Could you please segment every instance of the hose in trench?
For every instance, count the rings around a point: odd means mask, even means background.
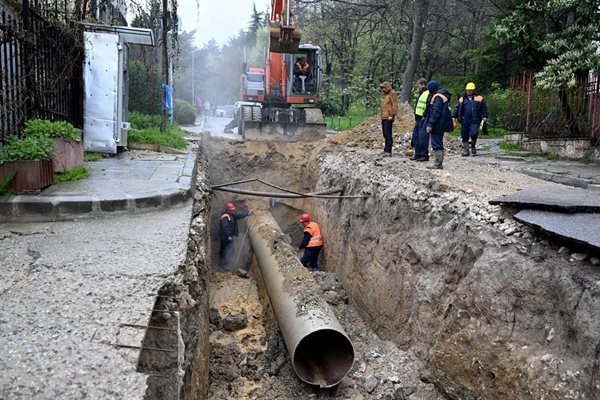
[[[342,192],[342,189],[336,188],[314,193],[302,193],[283,188],[263,180],[255,178],[210,186],[212,190],[222,191],[252,196],[263,197],[290,198],[321,198],[340,199],[363,198],[367,198],[370,196],[364,195],[333,195],[331,194]],[[251,182],[258,182],[282,191],[285,193],[269,192],[264,192],[241,189],[236,189],[228,187]]]

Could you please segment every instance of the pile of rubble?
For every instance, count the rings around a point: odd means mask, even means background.
[[[346,131],[340,133],[330,138],[329,141],[334,144],[338,144],[350,147],[357,147],[369,149],[383,149],[384,145],[384,139],[382,134],[381,121],[380,116],[372,116],[362,123]],[[393,126],[394,152],[404,154],[411,149],[411,138],[414,125],[414,115],[408,104],[402,103],[397,118]],[[454,154],[459,154],[462,150],[460,140],[454,137],[445,134],[445,149],[447,153]]]

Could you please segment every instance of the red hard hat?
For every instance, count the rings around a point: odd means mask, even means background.
[[[309,214],[302,214],[299,219],[301,223],[302,222],[310,222],[311,218]]]
[[[236,209],[235,205],[232,203],[230,202],[226,204],[226,209],[229,211],[235,211]]]

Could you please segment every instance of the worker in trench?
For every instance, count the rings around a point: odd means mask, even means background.
[[[235,251],[234,248],[234,238],[239,235],[238,220],[245,218],[251,213],[247,212],[236,212],[237,208],[233,203],[229,202],[226,205],[221,215],[219,227],[220,239],[220,257],[224,266],[228,266],[231,262]]]
[[[304,234],[303,239],[299,246],[300,252],[304,254],[301,255],[301,262],[304,267],[308,268],[310,263],[311,272],[318,272],[318,259],[319,253],[323,246],[323,239],[321,235],[320,229],[317,223],[312,221],[309,214],[302,214],[300,217],[300,221],[304,228]]]

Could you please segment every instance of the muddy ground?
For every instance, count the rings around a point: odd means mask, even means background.
[[[332,273],[320,272],[314,275],[335,314],[354,344],[355,354],[355,364],[347,377],[335,389],[319,389],[303,383],[297,378],[287,357],[285,346],[273,320],[273,315],[264,309],[269,308],[265,294],[259,295],[256,277],[244,278],[225,273],[215,273],[211,275],[211,328],[210,343],[211,347],[209,399],[313,399],[329,398],[352,399],[374,398],[397,399],[407,398],[429,400],[445,399],[432,384],[421,381],[423,365],[407,352],[400,350],[391,342],[382,340],[367,326],[348,301],[345,291]]]
[[[315,276],[323,288],[324,298],[329,302],[355,347],[355,363],[347,378],[335,389],[322,390],[303,383],[296,376],[290,363],[271,308],[257,268],[253,264],[247,238],[246,220],[242,220],[233,263],[223,264],[218,255],[218,238],[212,234],[212,256],[213,272],[210,278],[211,351],[209,399],[251,399],[267,398],[272,399],[339,398],[353,399],[375,398],[436,400],[444,398],[434,386],[421,380],[422,365],[407,352],[401,351],[393,343],[380,340],[375,332],[364,323],[349,301],[342,286],[331,273],[321,272]],[[210,139],[205,142],[205,150],[208,155],[211,183],[215,184],[257,177],[293,190],[309,192],[315,188],[319,172],[317,159],[322,150],[332,145],[329,141],[314,143],[287,143],[235,142],[219,139]],[[268,207],[285,233],[291,236],[294,245],[301,241],[302,231],[297,219],[301,213],[311,209],[310,200],[279,200],[271,208],[270,199],[248,197],[216,192],[212,201],[212,232],[217,232],[219,214],[227,201],[233,201],[241,211]],[[273,190],[255,183],[242,185],[246,189],[269,191]],[[235,272],[240,268],[249,269],[249,277],[238,277]]]
[[[279,202],[273,210],[284,231],[299,241],[301,234],[294,220],[301,212],[311,212],[321,226],[326,243],[321,259],[324,271],[315,275],[327,300],[354,343],[357,361],[346,379],[335,390],[319,390],[301,383],[292,371],[273,316],[244,237],[246,228],[242,222],[236,262],[224,268],[215,252],[218,215],[226,201],[234,201],[242,209],[268,208],[271,200],[216,192],[211,203],[212,260],[211,293],[211,343],[210,398],[295,398],[484,399],[593,398],[598,388],[597,338],[600,334],[598,324],[591,321],[599,299],[594,283],[600,274],[587,263],[576,262],[568,256],[576,250],[554,243],[512,219],[513,210],[488,205],[488,199],[529,186],[553,185],[479,158],[476,163],[459,156],[459,146],[449,138],[444,170],[432,171],[406,158],[412,125],[409,117],[395,123],[395,157],[380,159],[382,140],[378,123],[372,119],[346,133],[313,143],[234,142],[217,138],[204,141],[212,184],[258,177],[293,190],[307,192],[341,187],[345,194],[365,194],[371,198],[354,200],[292,200]],[[239,267],[251,270],[248,278],[232,274]],[[257,184],[244,184],[245,189],[271,191]]]

